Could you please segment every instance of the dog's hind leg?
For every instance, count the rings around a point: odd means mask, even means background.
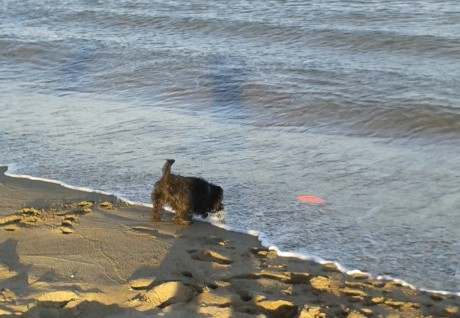
[[[157,222],[161,221],[160,211],[163,204],[162,199],[161,193],[155,192],[153,192],[152,195],[153,206],[152,213],[152,219],[151,217],[152,222]]]
[[[189,212],[188,209],[188,205],[179,205],[175,204],[173,208],[174,209],[176,213],[173,220],[175,224],[182,225],[190,225],[192,222],[192,216]]]
[[[191,216],[184,217],[177,213],[173,220],[175,224],[180,225],[190,225],[192,223],[191,218]]]

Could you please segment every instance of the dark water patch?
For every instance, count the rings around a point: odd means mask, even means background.
[[[243,86],[246,80],[246,75],[249,70],[239,66],[240,64],[233,61],[228,57],[220,56],[216,56],[211,59],[209,67],[209,73],[212,95],[211,111],[216,115],[222,114],[227,118],[243,118],[247,117],[243,92]]]
[[[355,104],[343,102],[339,104],[330,100],[315,100],[304,103],[292,103],[291,97],[287,94],[277,94],[273,92],[265,94],[264,98],[257,98],[262,107],[267,107],[267,116],[261,115],[256,119],[256,124],[264,126],[287,127],[299,128],[305,131],[312,131],[350,135],[408,139],[415,138],[423,138],[427,140],[436,140],[455,141],[460,134],[460,109],[437,106],[427,103],[398,105],[391,107],[379,106],[379,101],[375,100],[373,104],[364,105],[358,108]],[[251,110],[257,113],[257,108]]]
[[[23,42],[13,39],[0,39],[0,48],[2,52],[2,57],[8,59],[14,60],[15,63],[27,62],[31,60],[40,60],[44,56],[51,51],[42,43],[33,43]]]
[[[92,72],[91,65],[98,52],[99,48],[97,43],[87,43],[78,46],[69,52],[67,52],[67,56],[64,57],[63,62],[64,60],[63,66],[59,68],[57,76],[57,90],[66,91],[84,91],[84,83],[85,73]]]
[[[460,52],[460,38],[456,37],[447,37],[428,35],[418,35],[406,34],[399,32],[380,30],[361,30],[353,29],[349,30],[333,29],[327,30],[318,30],[313,32],[313,39],[311,45],[316,46],[321,45],[336,50],[349,50],[353,52],[367,52],[371,51],[378,52],[386,52],[394,54],[400,54],[416,56],[439,56],[458,60]]]

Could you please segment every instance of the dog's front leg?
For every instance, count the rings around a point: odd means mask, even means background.
[[[190,225],[192,222],[192,215],[187,212],[188,211],[182,210],[184,211],[179,210],[175,212],[177,213],[176,214],[173,220],[175,224],[182,225]]]
[[[158,207],[154,205],[152,212],[152,216],[151,218],[152,222],[160,222],[161,220],[160,211],[160,207]]]

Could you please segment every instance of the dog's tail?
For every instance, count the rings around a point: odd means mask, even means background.
[[[162,169],[163,173],[162,178],[164,181],[167,181],[170,175],[171,171],[171,166],[174,164],[175,160],[173,159],[167,159],[165,164],[164,165]]]

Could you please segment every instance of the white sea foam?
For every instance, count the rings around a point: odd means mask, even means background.
[[[223,229],[229,231],[256,236],[261,243],[261,245],[276,252],[280,257],[290,257],[308,261],[312,261],[321,265],[332,264],[341,272],[350,275],[361,274],[377,280],[386,281],[391,281],[396,282],[404,286],[417,290],[445,295],[455,295],[460,296],[460,292],[450,292],[438,290],[434,290],[419,288],[401,279],[386,275],[373,275],[370,273],[362,271],[358,269],[350,269],[335,261],[330,261],[314,255],[297,252],[282,251],[278,247],[268,240],[267,236],[262,232],[251,230],[245,230],[231,227],[218,221],[211,219],[202,219],[201,216],[193,219],[203,222],[206,222]]]
[[[120,194],[97,190],[86,187],[82,187],[70,185],[62,181],[58,180],[38,177],[22,174],[15,174],[16,169],[18,169],[16,164],[0,164],[0,167],[7,167],[7,171],[4,174],[7,176],[14,178],[19,178],[31,180],[36,181],[40,181],[59,185],[69,189],[86,192],[91,193],[103,194],[104,195],[113,196],[129,204],[135,205],[150,206],[145,204],[139,203],[129,200],[125,198]]]
[[[329,264],[334,264],[339,271],[348,275],[359,274],[367,275],[368,277],[383,281],[392,281],[413,289],[431,293],[435,293],[443,295],[453,295],[460,296],[460,292],[452,292],[419,288],[401,279],[393,277],[389,275],[375,275],[356,269],[350,269],[335,261],[329,261],[317,256],[293,251],[281,251],[278,247],[268,240],[267,236],[262,232],[251,230],[245,230],[228,226],[224,223],[226,212],[222,211],[215,214],[210,214],[210,218],[204,219],[198,216],[192,218],[197,221],[204,222],[228,231],[256,236],[263,246],[274,251],[281,257],[290,257],[308,261],[312,261],[322,265]],[[120,200],[129,204],[143,206],[152,208],[152,204],[137,202],[125,199],[122,195],[92,189],[85,187],[79,187],[70,185],[62,181],[13,173],[17,168],[17,164],[0,164],[0,167],[7,167],[5,174],[9,177],[40,181],[57,184],[70,189],[101,194],[114,196]],[[174,214],[174,210],[166,205],[163,209]],[[375,207],[371,213],[377,213],[380,207]]]

